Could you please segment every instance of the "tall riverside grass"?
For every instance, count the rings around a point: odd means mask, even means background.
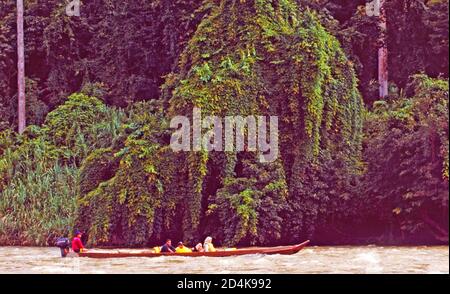
[[[16,245],[39,246],[53,245],[57,237],[70,235],[73,230],[77,199],[79,192],[79,168],[84,159],[93,151],[99,148],[108,147],[121,135],[121,129],[127,118],[123,111],[108,107],[97,99],[80,94],[73,94],[66,103],[55,110],[48,115],[45,123],[42,127],[30,126],[23,136],[15,136],[12,140],[0,134],[0,245]]]
[[[78,194],[78,185],[77,185],[79,174],[78,169],[74,167],[62,166],[56,161],[53,166],[47,168],[46,163],[39,163],[35,164],[37,170],[29,170],[25,177],[15,176],[0,195],[0,244],[15,245],[33,245],[42,246],[51,245],[57,236],[63,236],[70,233],[74,218],[76,207],[76,197]]]

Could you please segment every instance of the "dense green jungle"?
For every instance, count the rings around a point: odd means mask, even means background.
[[[27,128],[21,135],[17,131],[17,55],[16,4],[14,0],[1,0],[0,5],[0,245],[52,246],[57,237],[71,235],[75,228],[84,231],[89,246],[144,247],[162,243],[167,238],[195,243],[211,235],[219,246],[269,246],[295,244],[310,238],[315,245],[377,245],[448,244],[449,216],[449,169],[448,0],[386,0],[387,32],[381,32],[377,17],[367,15],[365,0],[82,0],[80,17],[65,14],[66,2],[56,0],[25,0],[25,49]],[[261,163],[258,152],[175,152],[170,148],[172,116],[190,116],[194,107],[201,108],[202,115],[227,116],[277,116],[279,120],[279,157],[274,162]],[[384,34],[389,54],[389,95],[382,100],[378,94],[378,54],[380,34]]]

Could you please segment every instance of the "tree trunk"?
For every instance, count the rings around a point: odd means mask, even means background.
[[[379,3],[375,6],[380,8],[379,18],[380,34],[379,43],[378,64],[379,86],[379,94],[381,99],[387,98],[388,94],[388,60],[387,37],[387,24],[385,4],[385,0],[375,0]]]
[[[17,39],[18,61],[18,132],[23,134],[26,124],[25,87],[25,72],[24,49],[24,11],[23,0],[17,0]]]

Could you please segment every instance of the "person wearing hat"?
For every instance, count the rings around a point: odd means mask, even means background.
[[[83,233],[78,230],[76,230],[74,234],[74,237],[72,241],[72,250],[77,253],[80,253],[84,248],[83,244],[81,240],[82,234]]]
[[[214,246],[212,242],[213,241],[212,237],[207,237],[205,240],[203,247],[205,252],[215,252],[217,251]]]
[[[185,246],[184,246],[183,242],[179,242],[177,247],[176,249],[176,253],[188,253],[192,252],[192,250]]]

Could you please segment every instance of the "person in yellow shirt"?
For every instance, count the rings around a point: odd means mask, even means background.
[[[192,250],[185,246],[184,246],[183,242],[179,242],[177,247],[176,249],[176,253],[188,253],[192,252]]]
[[[205,252],[215,252],[217,251],[214,246],[212,242],[212,237],[207,237],[205,240],[203,247]]]

